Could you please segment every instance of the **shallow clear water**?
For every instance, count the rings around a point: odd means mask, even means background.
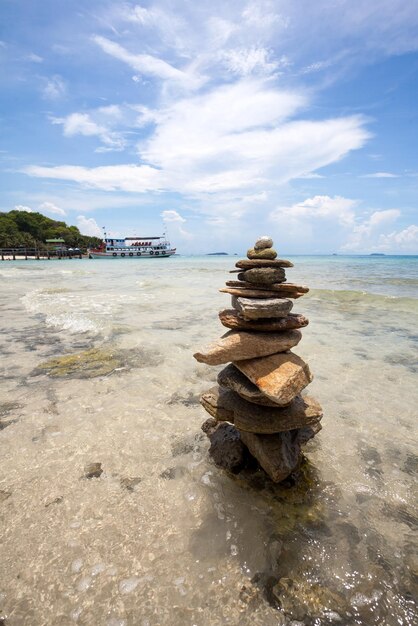
[[[8,626],[69,624],[119,626],[254,624],[359,624],[412,625],[416,620],[416,599],[418,579],[416,485],[418,458],[416,451],[418,307],[418,257],[330,257],[293,257],[295,267],[287,271],[288,280],[311,286],[310,294],[296,301],[293,310],[311,319],[295,352],[307,360],[315,377],[308,390],[324,405],[323,430],[307,448],[303,480],[293,486],[273,487],[260,474],[232,479],[211,464],[200,425],[207,416],[197,400],[200,393],[214,384],[218,368],[199,364],[192,358],[193,351],[224,333],[216,312],[229,304],[229,296],[219,293],[236,259],[232,257],[175,257],[163,260],[85,260],[0,263],[0,388],[0,615]],[[61,371],[41,367],[53,358],[82,353],[98,358],[86,368],[77,364]],[[84,479],[84,465],[99,461],[104,469],[100,478]]]

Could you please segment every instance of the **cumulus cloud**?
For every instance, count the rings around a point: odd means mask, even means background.
[[[33,211],[31,207],[23,205],[15,205],[14,208],[14,210],[18,211],[22,211],[31,212]]]
[[[161,213],[161,216],[165,222],[184,222],[186,221],[177,211],[173,210],[166,210]]]
[[[417,253],[418,249],[418,225],[413,224],[400,231],[394,231],[387,235],[382,234],[379,239],[379,249],[387,251],[410,252]]]
[[[366,219],[358,219],[349,236],[347,241],[343,247],[344,250],[354,252],[362,251],[375,247],[376,235],[384,226],[397,220],[401,214],[400,210],[396,209],[388,209],[375,211]]]
[[[54,204],[54,203],[46,201],[42,203],[39,207],[39,211],[44,212],[50,213],[56,215],[65,216],[66,212],[61,208]]]
[[[331,197],[327,196],[317,195],[302,202],[291,205],[292,206],[279,207],[270,214],[270,218],[274,221],[281,220],[284,218],[301,221],[307,219],[333,220],[344,226],[349,226],[354,224],[355,214],[355,209],[358,204],[358,201],[338,196]]]
[[[93,236],[101,238],[103,237],[103,231],[98,225],[94,218],[87,218],[80,214],[77,218],[77,226],[83,235]]]

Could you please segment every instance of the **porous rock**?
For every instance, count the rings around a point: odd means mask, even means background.
[[[272,333],[268,335],[254,331],[247,331],[231,330],[226,333],[219,339],[204,350],[196,353],[193,355],[196,360],[211,365],[216,365],[232,361],[240,360],[258,357],[286,351],[298,344],[302,336],[299,330],[290,330],[277,333]]]
[[[219,312],[219,318],[221,322],[225,327],[233,329],[238,328],[244,330],[254,330],[264,332],[272,332],[292,329],[303,328],[309,324],[309,319],[300,314],[290,314],[285,317],[277,318],[268,318],[256,320],[245,320],[236,309],[224,309]]]
[[[252,382],[259,388],[261,392],[281,406],[287,405],[311,382],[313,378],[307,364],[298,356],[290,352],[285,353],[279,353],[264,357],[246,360],[234,361],[234,365]]]
[[[261,259],[274,260],[277,256],[277,252],[272,248],[268,248],[257,250],[253,248],[252,248],[247,251],[247,255],[248,259]]]
[[[247,461],[248,455],[246,448],[241,439],[240,432],[231,424],[223,422],[217,426],[215,430],[208,435],[211,443],[209,450],[210,455],[217,466],[227,470],[234,474],[239,473],[245,466]]]
[[[267,236],[263,236],[258,238],[254,245],[254,249],[259,250],[267,248],[271,248],[273,245],[273,241],[271,237]]]
[[[216,386],[202,394],[201,401],[203,407],[214,417],[220,421],[228,421],[232,423],[241,431],[263,434],[272,434],[297,429],[303,429],[308,426],[316,425],[322,417],[322,411],[320,405],[312,398],[307,397],[303,398],[299,396],[287,407],[271,407],[255,405],[243,399],[234,391]]]
[[[276,283],[282,283],[285,279],[285,272],[283,268],[273,268],[266,267],[262,268],[252,268],[247,270],[243,272],[246,281],[252,283],[256,283],[268,285]]]
[[[293,303],[289,299],[275,298],[269,298],[255,301],[249,298],[232,296],[232,306],[241,313],[245,319],[255,319],[277,317],[286,317],[293,307]]]
[[[262,258],[254,259],[250,259],[241,259],[235,263],[235,267],[245,269],[260,267],[280,267],[289,268],[294,266],[293,263],[288,260],[282,259],[260,259]]]

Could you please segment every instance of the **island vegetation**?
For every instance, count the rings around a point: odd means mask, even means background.
[[[0,212],[0,248],[44,248],[46,239],[51,239],[62,238],[68,247],[79,248],[84,251],[89,247],[97,247],[101,242],[100,238],[82,235],[76,226],[69,226],[64,222],[55,220],[36,212],[13,210],[9,212]]]

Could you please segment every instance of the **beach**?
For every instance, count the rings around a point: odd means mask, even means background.
[[[224,332],[216,313],[230,305],[230,296],[219,293],[239,257],[229,256],[174,257],[167,259],[119,260],[19,261],[0,264],[1,385],[0,404],[0,616],[6,626],[83,625],[123,626],[352,624],[412,626],[415,621],[418,580],[416,480],[418,457],[416,452],[418,311],[418,257],[294,256],[287,280],[310,286],[310,292],[294,303],[293,312],[305,314],[310,321],[295,352],[308,362],[315,378],[308,390],[324,406],[323,431],[307,446],[303,480],[294,485],[274,486],[260,476],[232,478],[214,466],[208,456],[208,441],[199,428],[206,416],[198,396],[216,382],[217,368],[195,362],[192,353]],[[85,478],[85,465],[100,462],[104,472],[97,478]]]

